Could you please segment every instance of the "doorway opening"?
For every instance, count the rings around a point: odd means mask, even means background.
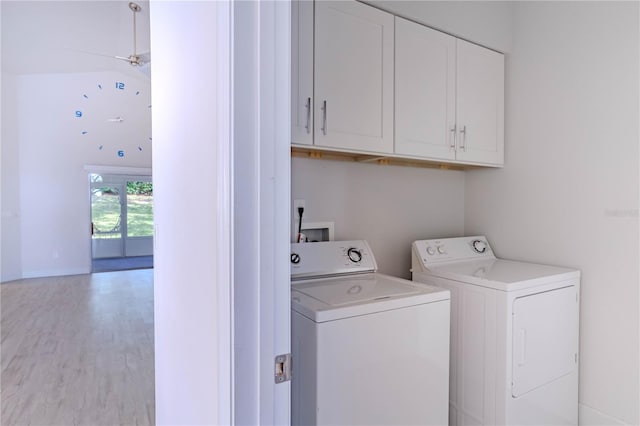
[[[92,272],[101,272],[149,268],[153,268],[153,187],[151,176],[131,176],[98,174],[92,173],[90,177]]]

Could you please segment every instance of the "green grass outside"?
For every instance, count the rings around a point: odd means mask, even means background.
[[[94,224],[94,233],[93,238],[121,238],[120,232],[109,232],[117,225],[120,214],[119,196],[117,194],[99,193],[92,196],[92,220]],[[129,194],[127,197],[128,205],[127,216],[127,228],[129,237],[153,236],[153,197],[150,195],[137,195]]]
[[[132,237],[143,236],[153,236],[153,197],[148,195],[128,195],[127,227],[128,231],[128,236]]]

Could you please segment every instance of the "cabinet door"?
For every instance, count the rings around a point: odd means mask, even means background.
[[[316,1],[315,6],[315,128],[314,145],[356,151],[388,153],[393,152],[393,53],[394,23],[392,15],[355,1]]]
[[[457,96],[456,111],[458,134],[458,143],[457,160],[465,162],[502,165],[504,161],[503,157],[504,149],[504,55],[490,50],[461,40],[457,40]]]
[[[406,20],[396,17],[395,36],[395,154],[451,160],[455,159],[455,129],[455,108],[455,66],[456,42],[454,37]]]
[[[292,52],[291,56],[292,74],[291,108],[292,112],[292,128],[291,141],[295,144],[311,145],[313,138],[313,47],[313,20],[314,6],[312,0],[293,0],[291,4],[291,40]]]

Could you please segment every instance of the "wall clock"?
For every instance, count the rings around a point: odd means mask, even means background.
[[[145,151],[151,149],[151,108],[148,90],[131,87],[127,82],[115,80],[96,83],[94,87],[83,92],[76,108],[73,112],[74,119],[79,123],[78,132],[83,144],[88,144],[103,156],[121,158],[139,156]]]

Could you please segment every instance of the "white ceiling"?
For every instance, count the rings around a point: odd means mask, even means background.
[[[82,52],[84,51],[107,55],[129,56],[133,51],[132,11],[128,8],[128,1],[4,1],[0,1],[2,49],[2,71],[20,74],[29,73],[57,73],[107,71],[116,71],[131,72],[134,67],[123,61]],[[138,53],[149,51],[149,5],[147,0],[135,2],[141,6],[142,10],[136,14]]]

